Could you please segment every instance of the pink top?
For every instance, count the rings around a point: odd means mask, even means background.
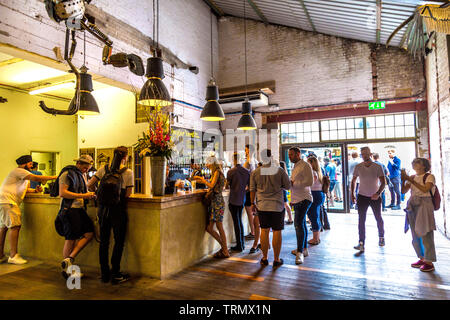
[[[311,187],[311,191],[322,191],[322,185],[319,180],[318,178],[318,174],[317,172],[313,170],[313,177],[314,181]]]

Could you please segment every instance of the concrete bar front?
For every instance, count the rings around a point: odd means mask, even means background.
[[[205,231],[207,214],[206,207],[202,204],[201,200],[205,191],[198,190],[193,192],[179,192],[175,195],[156,197],[144,195],[131,195],[128,204],[128,228],[122,260],[121,269],[130,273],[148,276],[159,279],[164,279],[196,263],[207,255],[220,248],[217,242]],[[19,240],[19,251],[26,259],[36,259],[54,263],[57,267],[62,259],[62,250],[65,238],[59,236],[55,230],[54,221],[59,209],[60,198],[52,198],[47,195],[31,194],[25,198],[22,210],[22,227]],[[99,246],[97,241],[93,240],[77,257],[75,263],[80,266],[81,271],[83,266],[99,266],[98,250]],[[234,241],[233,223],[228,208],[228,192],[224,192],[226,207],[223,224],[229,243]],[[88,213],[92,220],[96,221],[97,208],[90,204],[88,208]],[[248,230],[248,220],[243,218],[244,230]],[[113,241],[111,241],[111,254]]]

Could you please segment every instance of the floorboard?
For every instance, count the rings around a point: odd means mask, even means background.
[[[69,290],[57,266],[51,265],[43,261],[31,261],[25,266],[0,265],[0,299],[7,300],[19,299],[32,300],[40,299],[91,300],[103,299],[110,300],[120,299],[181,300],[260,300],[269,299],[292,300],[402,300],[419,299],[450,300],[450,241],[438,232],[435,232],[436,247],[438,260],[435,264],[436,271],[432,273],[424,273],[410,267],[411,263],[417,260],[411,244],[411,233],[403,233],[404,215],[384,215],[386,246],[379,248],[378,243],[378,235],[375,220],[369,212],[367,220],[366,252],[358,257],[352,246],[357,245],[358,232],[357,228],[358,218],[356,214],[330,214],[331,230],[321,233],[321,243],[317,246],[309,246],[309,254],[303,265],[295,266],[295,257],[289,252],[297,247],[294,225],[287,226],[283,232],[283,244],[281,254],[285,264],[278,268],[273,268],[273,250],[269,251],[270,266],[262,267],[259,263],[262,253],[248,254],[252,241],[246,243],[247,249],[241,253],[234,253],[231,259],[218,260],[210,256],[197,264],[165,280],[134,276],[131,281],[116,286],[101,283],[98,277],[98,268],[83,268],[86,277],[81,280],[81,290]],[[311,231],[308,238],[312,237]]]

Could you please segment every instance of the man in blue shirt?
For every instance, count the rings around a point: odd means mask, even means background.
[[[249,184],[250,178],[250,172],[239,164],[238,161],[239,156],[238,153],[233,153],[233,159],[234,167],[228,171],[226,187],[230,186],[229,209],[232,216],[234,226],[236,241],[236,246],[231,248],[233,251],[242,252],[245,248],[243,224],[242,223],[242,215],[246,194],[246,188]]]
[[[388,152],[389,157],[389,161],[387,167],[389,171],[389,175],[391,183],[389,187],[391,195],[391,204],[387,207],[393,210],[400,210],[401,198],[400,186],[401,180],[401,161],[395,154],[395,149],[389,149]]]
[[[379,160],[379,154],[377,153],[373,153],[373,156],[372,154],[375,163],[381,166],[385,175],[386,179],[387,180],[388,180],[388,178],[389,172],[384,164],[382,164]],[[385,192],[384,189],[381,195],[382,203],[382,211],[387,211],[385,203]],[[388,181],[385,183],[388,184]]]
[[[38,162],[34,162],[33,160],[33,166],[30,171],[32,174],[37,175],[43,175],[42,172],[38,171]],[[31,181],[30,182],[30,188],[35,189],[36,189],[37,186],[41,186],[41,182]]]
[[[325,168],[327,176],[330,178],[330,186],[329,190],[330,200],[330,206],[334,208],[334,200],[333,191],[336,184],[336,166],[332,163],[328,157],[325,157],[324,160],[325,164]]]

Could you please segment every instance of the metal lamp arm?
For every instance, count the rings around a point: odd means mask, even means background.
[[[75,33],[76,32],[72,31],[72,41],[70,50],[70,54],[68,50],[68,45],[70,33],[70,29],[66,29],[66,33],[65,54],[64,59],[66,60],[72,71],[76,77],[76,82],[75,103],[67,110],[61,110],[47,107],[44,101],[39,101],[39,105],[44,112],[54,115],[74,115],[78,112],[79,108],[80,100],[80,89],[81,79],[80,74],[76,67],[73,65],[72,61],[73,55],[75,51],[76,46]]]

